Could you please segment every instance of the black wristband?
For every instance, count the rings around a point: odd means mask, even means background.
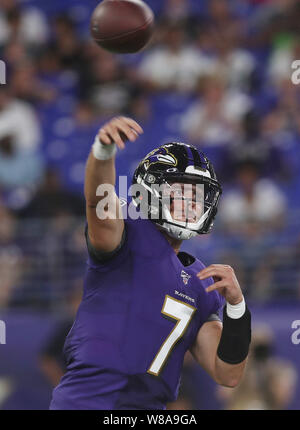
[[[223,328],[221,337],[217,352],[217,356],[223,361],[230,364],[237,364],[245,360],[248,354],[251,340],[251,314],[247,306],[244,314],[241,318],[233,319],[227,316],[226,305],[223,310]]]

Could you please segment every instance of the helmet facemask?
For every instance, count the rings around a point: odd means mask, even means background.
[[[213,166],[203,153],[193,146],[178,142],[171,142],[153,150],[141,161],[134,174],[133,185],[139,185],[141,190],[132,195],[133,202],[139,209],[143,217],[150,219],[171,236],[180,240],[189,239],[199,234],[209,233],[212,227],[222,189],[217,179]],[[175,212],[174,203],[178,200],[179,206]],[[176,189],[181,191],[176,197]]]
[[[203,175],[185,174],[162,174],[162,172],[151,172],[151,174],[146,174],[143,179],[139,178],[138,182],[147,190],[146,199],[140,196],[132,197],[135,204],[140,206],[141,211],[148,214],[148,217],[157,224],[171,236],[177,239],[184,240],[189,239],[200,234],[204,234],[209,232],[213,224],[213,219],[216,213],[216,209],[221,191],[218,183]]]

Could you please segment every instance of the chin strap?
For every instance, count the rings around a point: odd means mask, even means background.
[[[168,235],[176,239],[183,240],[188,240],[198,235],[198,233],[189,230],[184,228],[168,224],[169,223],[165,222],[159,226],[168,233]]]

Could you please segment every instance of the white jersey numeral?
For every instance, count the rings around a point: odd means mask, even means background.
[[[168,357],[172,350],[175,345],[184,334],[192,318],[196,308],[183,302],[166,295],[163,307],[161,313],[177,321],[175,327],[167,338],[162,345],[160,349],[154,359],[150,367],[147,372],[156,376],[158,376]]]

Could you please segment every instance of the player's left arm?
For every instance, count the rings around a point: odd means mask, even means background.
[[[195,341],[191,348],[191,352],[196,360],[218,384],[230,387],[235,387],[240,381],[243,375],[247,359],[251,337],[251,314],[246,304],[239,284],[233,269],[230,266],[217,264],[209,266],[198,273],[198,277],[202,280],[211,277],[214,279],[215,283],[206,288],[207,294],[217,289],[220,294],[224,296],[227,302],[223,312],[223,324],[219,321],[212,321],[204,323],[198,333]]]

